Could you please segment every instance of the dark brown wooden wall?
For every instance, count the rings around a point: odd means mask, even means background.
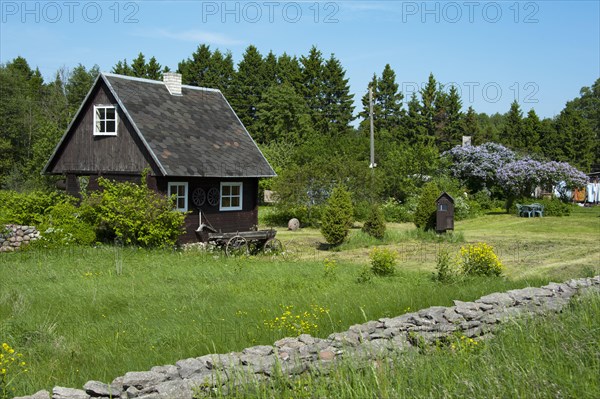
[[[181,242],[193,242],[206,240],[206,235],[197,235],[195,232],[199,225],[199,220],[198,213],[201,209],[202,215],[203,223],[209,224],[218,231],[223,232],[249,231],[258,224],[258,179],[254,178],[236,179],[202,178],[193,178],[157,177],[157,189],[166,195],[168,187],[168,182],[188,182],[188,209],[192,212],[185,218],[186,230],[185,234],[181,238]],[[219,211],[219,206],[210,206],[207,200],[204,205],[199,208],[193,204],[191,196],[195,188],[202,187],[206,193],[210,188],[214,187],[220,190],[220,181],[243,182],[243,202],[241,211]]]
[[[54,165],[50,165],[49,172],[54,173],[74,173],[80,175],[85,175],[111,173],[139,173],[145,168],[149,166],[157,173],[156,166],[126,117],[122,110],[118,109],[118,121],[117,136],[93,136],[93,106],[101,104],[116,104],[116,100],[103,82],[95,87],[88,102],[74,123],[67,137],[59,149],[58,158]]]

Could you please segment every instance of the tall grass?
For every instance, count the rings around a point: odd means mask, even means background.
[[[300,398],[474,398],[600,398],[600,295],[593,294],[576,301],[563,313],[520,319],[508,325],[493,338],[475,344],[457,337],[454,344],[422,351],[413,351],[370,362],[346,360],[326,376],[308,375],[294,379],[284,378],[274,379],[271,383],[246,387],[239,397],[250,398],[270,398],[275,397]]]
[[[127,371],[148,369],[155,365],[172,364],[181,359],[205,354],[235,351],[256,344],[269,344],[285,335],[285,331],[270,328],[265,323],[282,314],[283,307],[290,306],[299,313],[316,305],[328,310],[318,320],[315,334],[323,337],[369,319],[393,316],[434,305],[450,305],[453,299],[472,300],[490,292],[546,283],[547,279],[509,280],[500,278],[470,280],[452,285],[440,285],[430,280],[430,273],[400,270],[393,278],[375,278],[371,284],[356,284],[361,265],[353,262],[339,261],[334,275],[326,275],[323,261],[289,261],[266,258],[234,259],[198,252],[152,251],[112,247],[74,248],[44,252],[23,252],[0,255],[0,338],[24,354],[31,370],[15,381],[15,395],[22,395],[59,385],[76,387],[92,379],[108,382]]]
[[[457,243],[464,242],[464,234],[461,232],[456,232],[450,231],[443,234],[439,234],[434,231],[427,231],[415,228],[410,230],[405,231],[387,230],[382,239],[378,239],[369,235],[361,230],[352,230],[347,240],[339,246],[331,249],[338,251],[342,251],[360,248],[368,248],[374,246],[395,244],[416,241],[424,243]]]

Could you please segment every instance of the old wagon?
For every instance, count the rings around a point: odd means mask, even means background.
[[[283,244],[276,238],[275,238],[277,231],[272,229],[264,230],[223,233],[208,233],[208,242],[224,250],[227,256],[236,256],[254,254],[261,252],[268,255],[274,255],[283,253]]]

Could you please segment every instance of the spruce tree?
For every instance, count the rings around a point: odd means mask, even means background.
[[[594,134],[592,126],[588,120],[584,118],[583,114],[580,110],[576,109],[572,102],[568,102],[566,106],[557,118],[556,123],[557,131],[559,136],[563,141],[563,160],[570,163],[584,171],[589,171],[596,155],[594,152],[596,148],[594,141]]]
[[[470,105],[462,121],[462,127],[463,135],[471,136],[473,145],[479,145],[483,143],[482,139],[480,136],[480,128],[477,114]]]
[[[296,93],[292,85],[286,82],[280,85],[275,84],[265,91],[258,106],[256,128],[253,138],[259,143],[264,144],[281,141],[294,144],[299,145],[311,129],[311,122],[309,113],[305,101],[300,95]]]
[[[343,68],[340,62],[332,54],[325,64],[323,72],[323,89],[322,122],[321,131],[331,136],[335,136],[344,133],[348,131],[350,127],[350,122],[354,119],[353,114],[353,96],[350,92],[350,87]]]
[[[131,66],[131,76],[137,77],[144,78],[147,76],[147,67],[145,59],[145,57],[141,51],[138,55],[138,57],[133,60]]]
[[[424,126],[425,142],[431,143],[435,139],[436,133],[436,123],[435,119],[436,113],[436,99],[438,95],[438,91],[437,82],[431,72],[430,74],[426,86],[420,90],[421,100],[420,112]],[[438,105],[441,104],[438,99]]]
[[[157,61],[155,57],[153,57],[155,56],[151,57],[147,65],[146,66],[146,73],[145,77],[152,80],[162,80],[163,76],[162,75],[162,67]]]
[[[354,221],[353,210],[350,193],[344,187],[338,186],[334,188],[321,217],[321,232],[329,244],[334,245],[339,245],[345,240]]]
[[[322,53],[314,45],[310,50],[308,56],[301,56],[300,61],[302,68],[302,91],[300,94],[305,98],[310,112],[313,125],[318,129],[323,126],[323,118],[322,114],[323,100],[323,71],[324,69]]]
[[[79,108],[99,73],[99,67],[96,65],[88,71],[81,63],[78,66],[74,68],[65,87],[67,100],[69,104],[69,107],[73,113]]]
[[[264,61],[264,78],[267,84],[267,87],[272,84],[276,83],[277,71],[278,70],[277,65],[277,58],[273,52],[269,50],[269,53],[265,56]]]
[[[523,133],[522,128],[523,118],[521,108],[516,100],[511,103],[510,111],[505,115],[505,125],[501,132],[500,139],[500,143],[515,149],[521,149],[524,145],[522,138]]]
[[[118,61],[112,69],[112,73],[128,76],[132,76],[132,71],[130,66],[128,64],[127,59],[122,60],[124,61]]]
[[[528,153],[533,154],[541,154],[542,152],[540,145],[540,136],[542,129],[542,124],[534,109],[531,109],[528,113],[522,124],[522,129],[523,147]]]
[[[300,64],[298,60],[295,56],[291,57],[284,52],[277,60],[277,83],[281,84],[284,83],[288,83],[292,85],[296,92],[301,95],[302,91],[302,72]]]
[[[182,74],[182,83],[188,85],[203,87],[207,85],[206,75],[211,63],[211,58],[212,54],[209,46],[204,44],[198,46],[197,50],[193,53],[191,58],[184,60],[179,63],[177,72]]]
[[[264,76],[264,66],[263,57],[255,46],[251,45],[247,47],[242,60],[238,63],[238,70],[235,76],[235,83],[232,89],[232,96],[230,102],[243,123],[251,134],[255,133],[254,124],[257,119],[257,115],[258,103],[260,102],[262,93],[267,89],[269,85]]]
[[[403,118],[403,122],[405,134],[405,142],[410,145],[415,145],[419,143],[422,145],[426,144],[430,144],[426,131],[425,120],[422,113],[421,104],[415,92],[413,92],[410,100],[407,105],[408,110],[405,118]]]
[[[386,64],[382,73],[381,77],[377,82],[377,95],[376,100],[378,104],[379,113],[378,124],[378,129],[384,129],[390,132],[399,127],[403,116],[402,107],[403,95],[399,90],[399,86],[396,82],[396,75],[390,65]]]
[[[205,87],[216,88],[222,91],[227,98],[231,90],[235,73],[231,52],[227,52],[225,55],[217,48],[212,54],[209,61],[209,65],[204,76]]]

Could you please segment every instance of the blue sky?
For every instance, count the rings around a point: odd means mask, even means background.
[[[566,101],[578,96],[581,86],[589,86],[600,77],[600,1],[429,1],[333,1],[329,2],[227,1],[16,1],[0,0],[0,62],[4,63],[19,55],[24,57],[49,80],[60,67],[74,68],[79,62],[88,67],[98,64],[103,71],[109,71],[118,60],[134,58],[140,51],[148,57],[155,56],[160,63],[176,70],[178,62],[190,56],[200,43],[209,44],[212,49],[230,50],[237,63],[248,45],[255,44],[264,56],[271,49],[277,54],[304,55],[315,44],[327,58],[332,52],[343,63],[358,106],[373,73],[380,74],[387,62],[395,70],[401,89],[408,94],[426,81],[431,71],[440,83],[454,83],[462,93],[463,107],[473,106],[478,112],[506,112],[512,100],[517,99],[526,113],[532,107],[543,117],[551,117],[559,113]]]

